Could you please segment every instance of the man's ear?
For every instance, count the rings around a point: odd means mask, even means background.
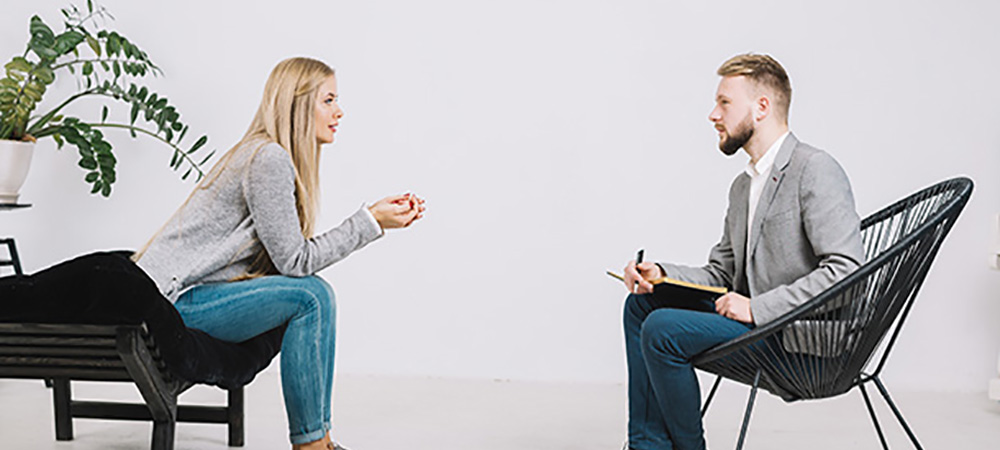
[[[772,105],[770,100],[768,96],[764,95],[760,95],[755,102],[754,107],[755,120],[759,122],[762,121],[769,116],[772,111]]]

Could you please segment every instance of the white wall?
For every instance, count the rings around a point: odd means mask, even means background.
[[[209,133],[211,147],[225,150],[240,137],[252,116],[270,68],[283,57],[309,54],[337,67],[346,118],[324,160],[322,229],[334,225],[362,204],[392,193],[412,191],[428,198],[427,218],[410,230],[394,233],[322,273],[337,289],[340,312],[338,369],[344,372],[585,381],[624,381],[620,315],[624,291],[602,272],[619,268],[643,246],[649,258],[699,264],[720,234],[728,184],[745,164],[745,155],[727,159],[716,150],[714,132],[707,120],[717,80],[714,71],[724,59],[743,51],[769,52],[786,66],[793,83],[792,127],[799,137],[834,154],[850,174],[862,216],[935,181],[967,174],[978,183],[973,198],[938,257],[885,375],[895,386],[952,390],[984,390],[1000,346],[1000,276],[984,262],[996,238],[990,219],[1000,208],[1000,91],[997,87],[1000,4],[989,2],[858,2],[729,1],[683,5],[649,1],[306,1],[221,3],[200,1],[142,2],[107,0],[117,29],[144,48],[167,74],[149,83],[178,106],[194,133]],[[88,196],[73,150],[55,151],[52,141],[41,143],[22,197],[33,209],[0,214],[0,235],[16,235],[28,271],[92,250],[138,247],[157,229],[193,187],[168,170],[169,152],[151,140],[132,141],[124,134],[115,136],[120,176],[111,200]],[[57,24],[63,0],[8,3],[0,20],[0,57],[21,53],[31,13]],[[99,102],[79,107],[88,118],[99,118]],[[63,79],[55,90],[66,93],[73,85]]]

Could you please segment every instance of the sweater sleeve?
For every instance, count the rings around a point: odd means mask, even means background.
[[[278,145],[273,143],[264,146],[251,160],[244,182],[243,191],[256,234],[280,274],[290,276],[309,276],[342,259],[381,236],[383,231],[372,221],[364,207],[346,219],[339,225],[321,234],[308,239],[303,236],[296,207],[295,186],[295,171],[288,153]]]

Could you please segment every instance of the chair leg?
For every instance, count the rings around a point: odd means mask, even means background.
[[[228,445],[231,447],[242,447],[244,444],[244,387],[239,387],[228,391],[227,419],[229,435],[229,440]]]
[[[881,443],[884,450],[888,450],[888,446],[879,422],[863,382],[857,385],[862,394],[868,410],[869,412]]]
[[[743,446],[751,415],[752,409],[755,399],[761,375],[761,371],[758,369],[755,376],[753,385],[750,394],[746,410],[737,445],[736,450],[741,450]]]
[[[67,441],[73,439],[73,428],[71,410],[71,402],[72,400],[70,379],[56,379],[52,381],[53,385],[53,395],[55,419],[56,439],[59,441]]]
[[[880,393],[884,398],[900,424],[917,450],[923,450],[922,446],[919,443],[915,435],[904,419],[902,415],[890,397],[888,392],[877,376],[872,376],[872,380],[876,385]]]
[[[722,380],[722,376],[719,375],[713,385],[704,403],[703,407],[701,411],[701,417],[704,417],[715,394]]]

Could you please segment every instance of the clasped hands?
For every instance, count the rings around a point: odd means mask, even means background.
[[[644,262],[637,264],[632,259],[623,270],[626,289],[631,293],[640,294],[648,294],[653,292],[653,285],[650,281],[666,276],[661,267],[653,262]],[[717,313],[730,319],[745,323],[754,323],[749,298],[734,292],[729,292],[716,299],[715,306]]]
[[[368,208],[372,215],[379,224],[382,229],[404,228],[409,226],[417,220],[423,217],[423,214],[426,209],[424,206],[425,201],[413,194],[409,193],[406,194],[386,197],[376,202]]]

